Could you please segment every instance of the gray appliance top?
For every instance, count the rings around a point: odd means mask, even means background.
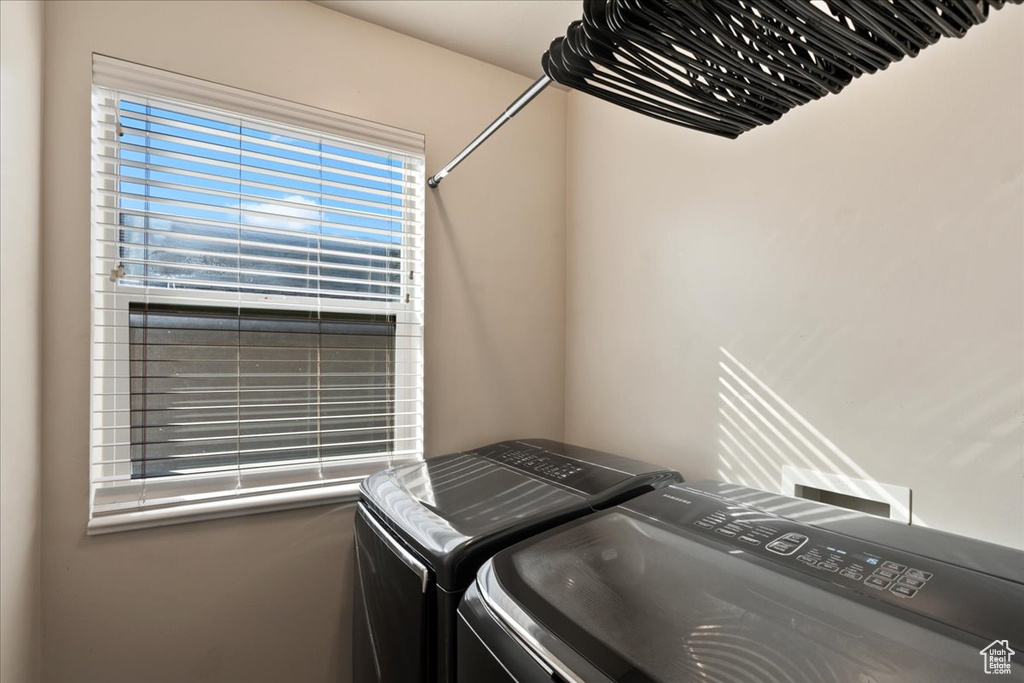
[[[681,480],[677,472],[639,461],[543,439],[504,441],[467,452],[431,458],[423,462],[385,470],[366,478],[361,485],[362,501],[373,509],[379,520],[428,561],[446,590],[471,582],[480,563],[495,550],[522,539],[531,531],[548,527],[643,492]]]
[[[916,554],[1024,584],[1024,554],[1019,550],[929,528],[909,525],[833,506],[733,484],[709,480],[685,484],[682,488],[714,496],[802,523]]]
[[[581,495],[512,470],[471,453],[460,453],[384,471],[366,478],[362,486],[363,499],[382,512],[387,523],[406,535],[429,556],[449,554],[462,544],[512,525],[528,515],[547,513],[564,506],[578,507],[587,505]]]
[[[983,677],[981,649],[994,640],[1007,640],[1019,652],[1024,642],[1024,585],[918,554],[913,554],[796,522],[722,497],[722,491],[704,492],[675,485],[639,497],[626,504],[563,526],[497,554],[480,571],[477,585],[485,604],[506,628],[568,680],[641,682],[698,680],[761,683],[774,681],[859,682],[970,680]]]

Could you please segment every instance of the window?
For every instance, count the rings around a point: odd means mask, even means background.
[[[346,499],[368,472],[422,458],[423,136],[96,55],[93,97],[93,397],[90,534]]]

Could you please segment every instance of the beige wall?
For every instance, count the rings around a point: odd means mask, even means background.
[[[41,114],[43,51],[43,6],[38,2],[0,2],[0,207],[0,623],[0,681],[18,683],[38,680],[40,660],[40,326],[39,301]]]
[[[788,463],[911,487],[918,521],[954,532],[1024,548],[1024,351],[1024,42],[1024,7],[1007,6],[960,41],[945,39],[919,56],[852,84],[847,90],[791,112],[778,122],[730,141],[672,127],[572,92],[568,114],[569,258],[567,350],[567,439],[657,460],[678,467],[688,479],[719,478],[777,490],[781,465]]]
[[[302,2],[152,3],[53,2],[46,7],[46,53],[44,285],[43,560],[44,677],[48,681],[337,681],[349,678],[352,506],[332,506],[86,538],[89,419],[89,124],[90,54],[97,52],[426,133],[428,169],[441,166],[529,84],[520,76]],[[549,90],[427,197],[426,449],[432,455],[512,436],[563,436],[564,314],[565,92]]]

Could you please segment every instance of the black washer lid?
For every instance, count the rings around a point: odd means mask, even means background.
[[[451,590],[470,584],[480,563],[491,553],[536,532],[681,478],[675,472],[641,462],[547,440],[517,440],[497,443],[471,451],[432,458],[425,461],[379,472],[365,479],[361,488],[362,497],[379,518],[432,565],[442,586]]]
[[[541,643],[534,651],[570,680],[642,682],[656,681],[713,680],[753,683],[772,681],[813,682],[970,680],[982,671],[980,651],[989,641],[832,584],[827,577],[804,575],[727,544],[656,521],[622,506],[570,523],[500,552],[481,569],[478,582],[482,597],[500,621],[524,643]],[[671,487],[635,499],[664,497]]]

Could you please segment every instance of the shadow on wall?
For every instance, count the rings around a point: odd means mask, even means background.
[[[720,347],[719,406],[718,475],[722,480],[768,491],[778,491],[781,471],[788,465],[830,475],[853,478],[860,481],[848,481],[853,495],[887,503],[891,508],[893,517],[909,518],[914,525],[928,526],[923,520],[879,483],[850,456],[816,428],[728,351]]]

